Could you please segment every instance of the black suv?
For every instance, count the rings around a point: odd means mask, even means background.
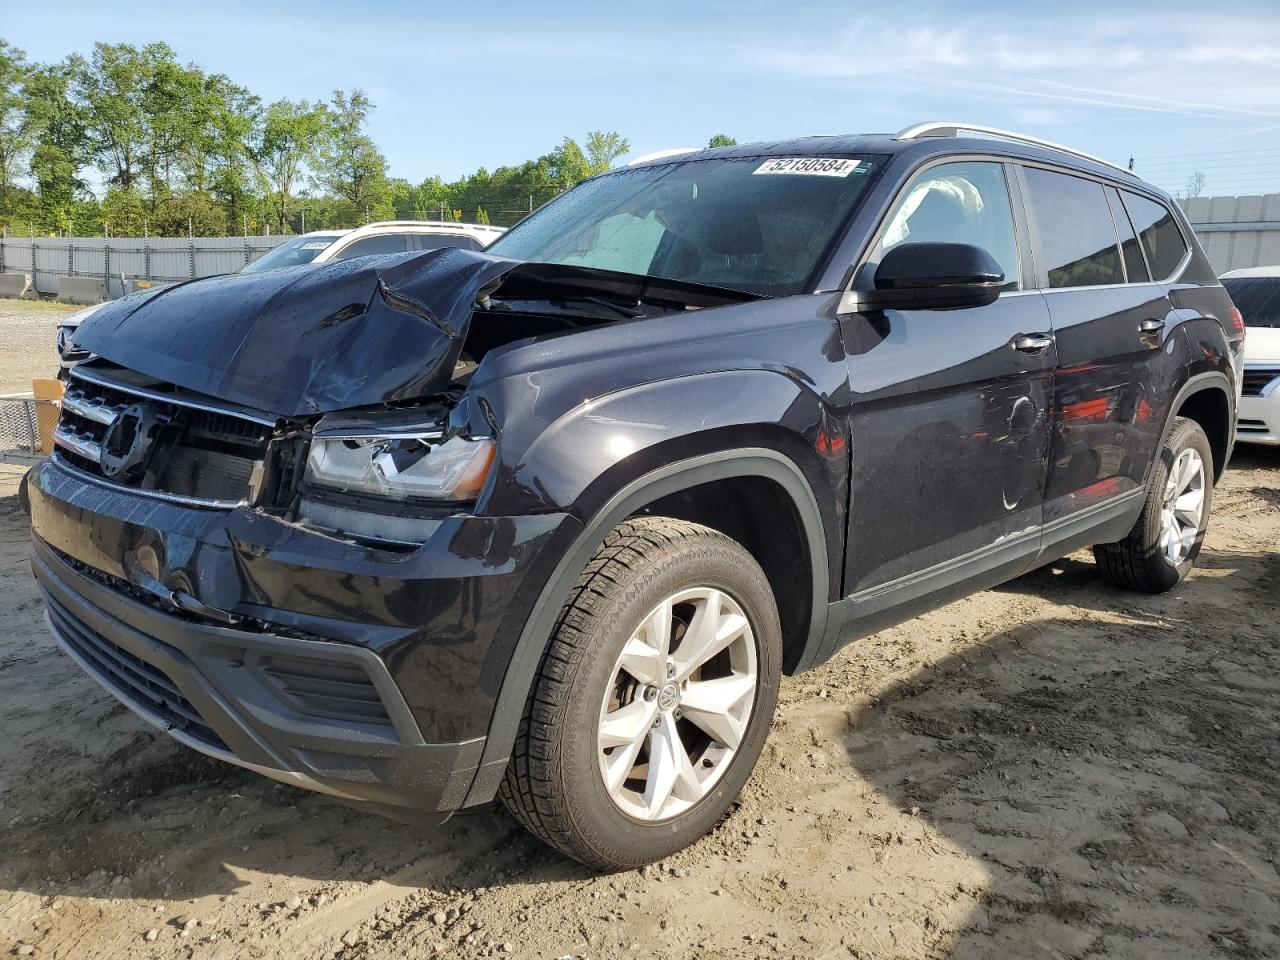
[[[1103,575],[1137,591],[1166,591],[1188,575],[1204,537],[1214,482],[1232,451],[1243,326],[1175,204],[1128,172],[1071,150],[993,130],[931,123],[890,136],[819,137],[662,157],[592,178],[547,205],[482,252],[450,249],[195,281],[102,308],[77,337],[97,358],[73,368],[52,456],[30,475],[34,564],[55,638],[84,669],[143,717],[195,749],[285,781],[389,812],[436,819],[499,795],[524,826],[567,855],[606,869],[652,862],[694,841],[720,819],[749,776],[769,729],[781,675],[814,667],[851,640],[1092,545]]]

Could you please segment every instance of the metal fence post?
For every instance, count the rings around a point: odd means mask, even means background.
[[[32,285],[38,296],[37,277],[37,248],[33,232],[30,240],[31,246],[31,263]]]
[[[149,242],[149,238],[144,235],[143,242],[144,272],[145,279],[149,282],[151,279],[151,263]]]
[[[104,262],[103,260],[104,291],[107,299],[110,299],[110,252],[109,241],[104,240]]]
[[[68,234],[67,263],[67,276],[74,276],[74,243],[72,238]]]
[[[5,248],[7,237],[7,228],[0,230],[0,273],[5,273]]]

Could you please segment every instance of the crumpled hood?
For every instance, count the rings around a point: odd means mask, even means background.
[[[76,345],[112,362],[181,387],[280,416],[299,416],[431,395],[448,387],[466,334],[475,300],[520,262],[456,248],[446,248],[422,253],[350,260],[193,281],[111,302],[85,320],[75,335]]]

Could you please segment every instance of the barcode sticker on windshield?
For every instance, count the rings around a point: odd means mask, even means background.
[[[753,174],[785,174],[819,176],[844,177],[859,169],[863,165],[858,161],[849,159],[816,157],[800,158],[774,158],[763,163]]]

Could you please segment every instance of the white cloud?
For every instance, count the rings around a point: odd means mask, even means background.
[[[1050,18],[1034,15],[985,19],[926,10],[915,14],[915,23],[902,14],[854,17],[815,53],[811,37],[795,42],[775,37],[751,49],[750,58],[757,64],[781,73],[834,80],[853,80],[890,87],[958,87],[1009,100],[1032,99],[1082,104],[1095,108],[1201,117],[1280,116],[1280,19],[1230,19],[1193,15],[1170,17],[1100,17],[1095,9],[1057,7]]]

